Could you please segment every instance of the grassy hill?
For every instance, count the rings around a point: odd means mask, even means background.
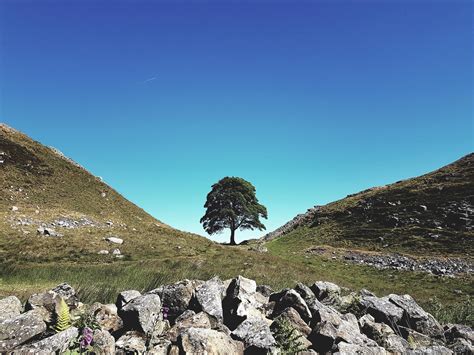
[[[279,289],[301,282],[310,283],[320,280],[332,281],[351,289],[368,288],[379,294],[402,293],[410,286],[410,293],[423,303],[435,295],[447,303],[458,303],[461,297],[452,290],[460,291],[464,295],[472,294],[472,278],[468,276],[457,278],[439,278],[422,273],[374,269],[363,265],[352,265],[340,260],[316,256],[309,258],[304,254],[304,247],[313,243],[312,237],[295,243],[290,250],[285,243],[272,245],[267,253],[249,250],[252,246],[231,247],[217,244],[203,237],[177,230],[157,220],[119,194],[104,182],[53,149],[46,147],[23,134],[5,125],[0,125],[0,297],[13,294],[22,298],[34,292],[47,289],[61,282],[68,282],[78,289],[82,300],[110,302],[120,290],[128,289],[149,290],[159,285],[185,279],[208,279],[216,274],[224,279],[240,274]],[[38,228],[49,228],[61,236],[49,236],[37,233]],[[292,232],[312,231],[322,227],[309,224]],[[111,244],[103,238],[114,236],[123,239],[123,244]],[[119,258],[111,252],[118,248],[121,253]],[[269,243],[284,241],[286,236]],[[98,254],[105,249],[109,254]]]
[[[380,252],[396,252],[418,256],[455,256],[472,258],[474,249],[474,154],[470,154],[440,169],[422,176],[397,182],[389,185],[369,189],[324,206],[318,206],[299,216],[285,226],[263,238],[266,242],[271,240],[270,245],[281,249],[302,248],[308,248],[324,245],[337,248],[359,249]]]

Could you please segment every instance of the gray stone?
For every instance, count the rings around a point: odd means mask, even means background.
[[[114,337],[107,331],[98,329],[94,330],[93,337],[93,345],[99,349],[100,349],[100,354],[105,355],[111,355],[115,354],[115,341]]]
[[[195,301],[197,310],[201,310],[215,317],[219,322],[223,322],[222,296],[224,289],[224,284],[220,279],[216,277],[204,283],[196,288],[195,293]]]
[[[268,324],[265,320],[257,319],[246,319],[232,332],[232,336],[244,342],[246,349],[265,350],[270,349],[277,344],[272,334]]]
[[[338,351],[334,354],[343,355],[352,355],[356,354],[363,355],[382,355],[387,354],[386,350],[380,347],[367,347],[362,345],[356,344],[350,344],[343,341],[337,344]]]
[[[234,340],[226,334],[211,329],[199,328],[189,328],[181,335],[179,341],[181,348],[185,354],[206,354],[221,355],[234,354],[238,355],[244,353],[244,343]]]
[[[10,296],[0,300],[0,321],[17,316],[21,313],[22,309],[22,305],[20,300],[16,297],[14,296]]]
[[[117,297],[116,304],[117,309],[120,309],[133,299],[142,295],[141,294],[140,292],[136,290],[129,290],[125,291],[121,291]]]
[[[261,319],[265,317],[259,309],[263,309],[264,304],[260,298],[261,297],[265,300],[264,296],[256,292],[256,285],[255,281],[239,276],[237,278],[233,279],[227,289],[226,295],[223,300],[224,322],[227,327],[232,330],[236,328],[241,323],[246,319]]]
[[[273,293],[273,289],[270,286],[266,285],[258,285],[256,289],[256,291],[263,295],[263,296],[268,297]]]
[[[155,294],[146,294],[135,298],[134,298],[119,310],[118,313],[124,322],[124,326],[128,329],[137,330],[146,333],[153,331],[155,324],[161,316],[161,304],[160,297]]]
[[[468,340],[472,343],[474,343],[474,332],[471,327],[465,325],[455,324],[449,324],[445,326],[445,333],[444,333],[447,341],[450,342],[454,341],[454,339],[458,338],[462,338]]]
[[[364,296],[366,297],[361,297],[360,302],[361,307],[366,310],[366,312],[373,316],[376,322],[383,322],[387,324],[393,328],[397,324],[399,324],[403,316],[404,312],[401,308],[390,302],[387,297],[380,298],[372,296]]]
[[[165,339],[161,339],[159,343],[154,345],[151,349],[146,352],[147,355],[168,355],[172,344],[169,340]]]
[[[105,330],[112,333],[117,331],[123,327],[123,323],[122,319],[118,315],[118,311],[116,305],[112,304],[103,305],[99,303],[93,303],[87,311],[91,316],[95,320],[102,330]]]
[[[15,351],[15,353],[28,354],[49,354],[62,353],[68,349],[71,341],[78,337],[78,329],[74,327],[69,328],[37,342],[26,345]]]
[[[287,308],[282,312],[281,312],[279,316],[275,318],[272,324],[271,329],[273,330],[279,320],[285,320],[295,329],[299,331],[302,335],[306,337],[310,334],[312,330],[304,321],[300,316],[297,311],[290,307],[291,308]]]
[[[330,282],[318,281],[312,285],[311,289],[318,300],[325,304],[336,304],[340,303],[341,291],[340,287]]]
[[[66,303],[69,307],[70,309],[74,309],[78,307],[79,299],[74,288],[68,284],[66,283],[62,283],[53,288],[51,291],[57,294],[62,298],[63,298]]]
[[[0,322],[0,352],[6,352],[22,344],[40,334],[46,330],[46,325],[40,313],[34,310],[32,310]]]
[[[295,291],[298,292],[305,301],[306,302],[312,302],[316,297],[316,296],[312,290],[307,286],[301,283],[298,283],[295,287]]]
[[[175,324],[169,329],[165,335],[166,338],[173,342],[176,342],[178,338],[186,329],[192,328],[205,328],[209,329],[214,327],[217,325],[217,321],[211,316],[204,312],[202,312],[195,314],[187,313],[188,316],[185,317],[181,316],[177,318]]]
[[[453,354],[453,351],[441,345],[433,345],[431,346],[414,349],[409,350],[404,354],[411,355],[449,355]]]
[[[397,306],[403,309],[404,313],[400,324],[411,328],[420,333],[433,337],[440,338],[444,338],[444,331],[440,324],[436,321],[432,315],[424,311],[415,301],[410,295],[398,295],[392,294],[388,296],[389,300]]]
[[[142,333],[135,331],[128,331],[117,340],[115,344],[115,348],[116,354],[143,354],[146,350],[146,337]]]
[[[115,236],[111,236],[104,239],[110,243],[117,244],[123,244],[124,240]]]
[[[290,307],[294,308],[300,315],[302,319],[307,322],[312,318],[311,312],[306,303],[299,293],[294,290],[290,289],[290,290],[283,291],[280,293],[270,295],[270,301],[275,301],[275,308],[274,306],[273,317],[277,316],[287,308]]]
[[[391,327],[384,323],[376,323],[374,319],[371,315],[367,314],[359,319],[360,328],[363,333],[371,339],[375,340],[377,344],[383,347],[387,350],[391,352],[403,354],[409,347],[409,344],[406,340],[399,336],[395,334]]]
[[[193,297],[195,288],[204,282],[201,281],[193,280],[184,280],[174,284],[162,286],[156,289],[149,292],[159,295],[162,301],[163,307],[168,307],[168,318],[171,322],[182,313],[188,309],[191,301]]]
[[[456,354],[470,354],[468,355],[474,354],[474,347],[472,343],[470,341],[463,338],[457,338],[448,345],[448,348],[454,352]]]

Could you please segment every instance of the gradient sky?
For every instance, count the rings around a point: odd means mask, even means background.
[[[182,1],[46,1],[0,0],[0,120],[22,131],[45,144],[55,146],[157,218],[180,229],[206,235],[199,223],[209,186],[224,176],[241,176],[257,187],[257,196],[268,209],[267,230],[273,230],[307,208],[339,199],[350,193],[425,173],[451,162],[474,150],[473,113],[473,7],[471,1]],[[262,235],[258,232],[237,233],[237,240]],[[228,232],[214,239],[227,242]]]

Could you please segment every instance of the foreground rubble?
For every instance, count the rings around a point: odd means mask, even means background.
[[[170,285],[165,285],[143,294],[135,290],[125,290],[118,295],[115,304],[81,304],[73,287],[64,283],[44,293],[31,295],[24,307],[14,295],[0,300],[0,353],[23,354],[52,354],[68,351],[86,351],[104,354],[268,354],[328,354],[473,354],[474,331],[468,326],[453,324],[442,325],[433,316],[422,309],[410,295],[392,295],[379,297],[366,290],[342,296],[339,286],[328,282],[317,282],[312,285],[297,284],[295,288],[273,292],[270,287],[258,284],[253,280],[239,276],[235,279],[223,281],[216,277],[208,281],[186,280]],[[66,329],[57,330],[58,314],[64,314],[61,304],[67,305],[71,320]]]

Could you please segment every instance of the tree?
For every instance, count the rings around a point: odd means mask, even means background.
[[[258,201],[255,188],[250,182],[238,177],[226,177],[213,185],[205,203],[206,212],[200,221],[207,233],[212,234],[217,233],[228,227],[231,231],[230,240],[230,244],[235,246],[235,230],[253,229],[264,230],[265,226],[259,220],[260,217],[267,218],[267,210],[265,206],[261,205]]]

